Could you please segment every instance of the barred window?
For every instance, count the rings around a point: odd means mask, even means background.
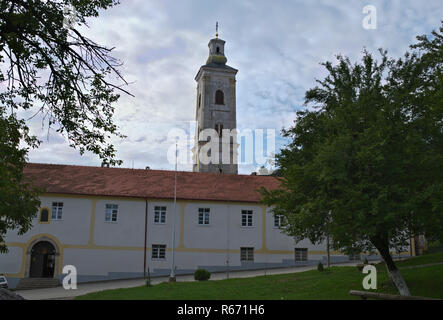
[[[152,247],[152,259],[165,259],[166,247],[166,245],[153,244]]]
[[[165,206],[155,206],[154,211],[154,223],[165,224],[166,222],[166,213],[167,207]]]
[[[241,247],[241,251],[240,258],[241,261],[254,261],[254,248],[252,247]]]
[[[251,210],[242,210],[242,226],[246,226],[249,227],[253,226],[253,211]]]
[[[278,228],[282,226],[283,216],[284,215],[274,215],[274,227]]]
[[[114,204],[106,204],[105,217],[105,221],[108,222],[117,222],[118,209],[118,205]]]
[[[210,209],[208,208],[199,208],[198,219],[198,224],[201,225],[209,225],[210,221],[209,214],[210,216]]]
[[[60,220],[62,219],[63,203],[61,202],[54,202],[53,201],[52,206],[51,220]]]
[[[360,253],[353,253],[348,256],[349,258],[349,260],[354,261],[360,261],[361,259]]]
[[[307,261],[308,253],[308,249],[306,248],[295,248],[295,261]]]

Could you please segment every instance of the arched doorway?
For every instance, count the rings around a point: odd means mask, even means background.
[[[54,275],[55,263],[55,259],[56,251],[54,247],[50,242],[46,241],[40,241],[33,246],[31,250],[31,258],[30,271],[29,276],[35,278],[52,278]]]

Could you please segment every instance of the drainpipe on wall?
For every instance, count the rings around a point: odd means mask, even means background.
[[[147,230],[148,212],[148,200],[146,197],[145,202],[145,225],[144,244],[144,263],[143,270],[144,278],[146,278],[146,267],[147,261],[146,263],[147,257]]]

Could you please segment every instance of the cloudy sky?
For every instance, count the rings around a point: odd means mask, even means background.
[[[190,121],[195,119],[196,83],[194,78],[200,66],[205,63],[208,55],[208,43],[215,33],[215,22],[219,21],[219,37],[226,41],[225,50],[229,65],[239,70],[237,77],[237,122],[239,129],[275,129],[277,133],[276,152],[285,142],[279,135],[281,128],[290,126],[295,117],[295,110],[303,108],[304,92],[315,85],[315,80],[325,76],[324,69],[318,63],[333,60],[336,54],[343,54],[355,61],[360,58],[363,47],[374,53],[382,46],[393,56],[401,56],[415,40],[416,35],[427,34],[439,27],[443,14],[443,2],[439,0],[418,1],[414,0],[364,1],[352,0],[303,0],[295,1],[227,0],[223,1],[201,0],[121,0],[121,4],[102,13],[99,18],[90,20],[86,34],[100,44],[115,48],[114,55],[125,63],[121,71],[131,84],[128,89],[135,97],[123,96],[116,105],[115,121],[127,139],[114,141],[118,158],[124,160],[123,167],[162,169],[173,169],[166,156],[173,143],[167,136],[174,129],[190,130]],[[47,130],[37,118],[32,124],[33,132],[43,140],[41,147],[29,153],[30,162],[93,165],[100,165],[100,160],[93,154],[81,155],[69,146],[65,138]],[[377,16],[377,29],[363,29],[362,22],[366,15],[362,11],[366,5],[375,5]],[[254,165],[239,165],[239,172],[247,174],[254,170]],[[191,170],[191,165],[179,164],[179,170]]]

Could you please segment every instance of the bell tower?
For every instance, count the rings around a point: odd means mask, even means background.
[[[218,22],[216,37],[210,40],[208,45],[209,49],[209,56],[205,65],[201,66],[195,78],[197,83],[196,98],[196,133],[195,146],[193,150],[193,172],[199,172],[229,173],[238,174],[237,155],[237,150],[238,146],[236,132],[236,75],[238,70],[226,65],[227,59],[225,55],[225,41],[218,38]]]

